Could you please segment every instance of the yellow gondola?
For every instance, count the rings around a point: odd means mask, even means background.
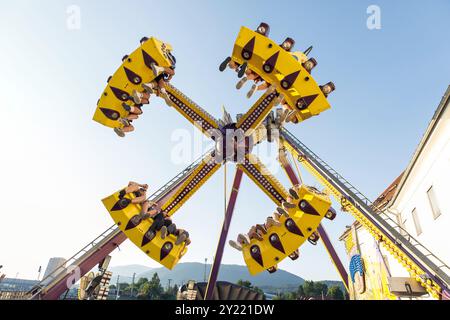
[[[122,128],[123,126],[118,122],[118,118],[125,117],[129,114],[123,107],[123,103],[133,105],[134,103],[129,98],[134,90],[143,91],[141,84],[151,82],[155,77],[151,69],[151,63],[164,67],[169,67],[174,63],[174,59],[171,53],[172,46],[153,37],[149,39],[143,38],[141,41],[141,46],[130,54],[123,57],[123,62],[113,75],[108,79],[108,83],[97,103],[97,106],[93,118],[93,120],[111,128]]]
[[[319,114],[327,109],[331,107],[322,91],[314,79],[308,71],[304,69],[301,63],[304,58],[297,52],[289,52],[283,49],[277,44],[269,38],[258,33],[246,27],[242,27],[235,42],[231,59],[235,62],[241,65],[247,63],[248,68],[255,72],[268,83],[276,86],[277,91],[282,94],[290,107],[296,111],[296,116],[299,122]]]
[[[107,197],[102,200],[103,204],[110,214],[114,221],[131,241],[151,258],[171,270],[177,264],[179,260],[187,251],[187,247],[184,241],[179,245],[175,244],[177,237],[171,234],[162,239],[161,235],[159,230],[155,237],[149,242],[144,240],[147,232],[153,222],[151,218],[143,220],[134,227],[126,229],[132,219],[141,212],[141,206],[138,204],[132,204],[130,200],[134,198],[134,194],[127,194],[121,198],[120,193],[123,189]]]
[[[249,244],[243,246],[243,255],[250,274],[254,275],[266,270],[272,270],[281,261],[293,253],[312,235],[319,225],[321,221],[327,214],[331,207],[331,201],[327,195],[307,186],[295,186],[294,189],[298,195],[298,199],[294,199],[291,203],[296,206],[292,208],[285,208],[289,215],[289,218],[282,215],[279,220],[282,226],[272,226],[267,230],[267,234],[263,235],[263,240],[252,239]]]

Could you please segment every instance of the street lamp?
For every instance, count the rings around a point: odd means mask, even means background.
[[[206,282],[206,274],[207,262],[207,258],[205,258],[204,271],[204,282]]]

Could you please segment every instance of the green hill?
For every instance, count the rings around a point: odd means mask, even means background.
[[[162,285],[165,287],[170,279],[172,285],[177,283],[179,285],[185,283],[189,280],[194,280],[198,282],[203,282],[205,273],[205,265],[201,263],[191,262],[179,263],[172,271],[165,268],[149,268],[144,266],[136,265],[112,267],[110,269],[113,273],[113,277],[111,283],[115,284],[117,280],[117,276],[120,275],[120,282],[131,282],[133,273],[136,273],[135,281],[140,278],[145,277],[150,279],[156,271],[159,275]],[[295,290],[306,280],[298,276],[280,269],[275,274],[262,273],[252,277],[245,266],[239,265],[230,265],[224,264],[221,266],[218,280],[227,281],[234,283],[241,279],[250,281],[253,285],[257,286],[267,292],[271,292]],[[343,284],[338,281],[328,281],[324,281],[328,285]],[[206,279],[208,278],[211,266],[209,263],[206,269]]]

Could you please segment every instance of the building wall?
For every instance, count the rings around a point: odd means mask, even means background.
[[[55,270],[61,266],[62,266],[65,264],[66,260],[65,258],[57,257],[52,257],[54,258],[50,258],[44,273],[43,278],[44,279],[49,275]]]
[[[348,256],[348,262],[346,267],[349,272],[349,294],[351,300],[401,300],[405,299],[422,300],[432,300],[433,298],[427,294],[417,297],[412,297],[406,296],[398,297],[390,292],[390,286],[389,277],[410,277],[408,272],[397,260],[392,257],[388,251],[384,249],[382,245],[378,245],[376,241],[368,231],[356,223],[355,232],[347,231],[341,238],[345,245]],[[354,254],[360,254],[363,262],[364,270],[363,278],[364,284],[364,289],[362,292],[358,289],[358,285],[352,281],[352,279],[349,265],[351,258]]]
[[[347,270],[349,270],[349,291],[350,299],[355,300],[392,300],[398,298],[390,293],[388,285],[388,279],[390,275],[390,270],[391,264],[397,267],[401,267],[398,262],[394,260],[386,265],[386,262],[388,253],[379,246],[369,232],[358,224],[354,224],[351,229],[346,232],[341,239],[344,241],[348,258]],[[363,263],[363,275],[361,278],[364,284],[364,290],[357,283],[353,282],[350,270],[350,262],[353,255],[359,254]]]
[[[450,252],[447,241],[450,230],[450,108],[447,107],[425,146],[418,158],[393,204],[390,209],[396,213],[400,213],[401,220],[406,230],[433,253],[441,259],[448,265],[450,265]],[[426,192],[432,187],[436,199],[436,203],[439,208],[440,214],[437,218],[434,217],[432,208]],[[418,235],[412,212],[415,209],[417,219],[420,226],[421,231]]]

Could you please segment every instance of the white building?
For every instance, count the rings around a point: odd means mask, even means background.
[[[398,220],[404,228],[420,242],[448,265],[450,265],[450,250],[447,239],[447,235],[450,231],[450,107],[450,86],[449,86],[424,135],[400,181],[387,210],[398,216]]]
[[[374,205],[379,209],[388,213],[411,235],[447,265],[450,265],[450,250],[446,235],[450,232],[450,86],[449,86],[438,107],[406,170],[374,201]],[[360,223],[356,222],[346,230],[340,239],[344,241],[349,258],[355,255],[359,255],[364,266],[364,276],[350,279],[350,296],[354,299],[389,299],[412,298],[411,294],[404,292],[404,284],[407,280],[416,294],[421,299],[430,299],[429,295],[414,281],[408,281],[409,273],[385,250],[374,240],[368,231],[361,227]]]

